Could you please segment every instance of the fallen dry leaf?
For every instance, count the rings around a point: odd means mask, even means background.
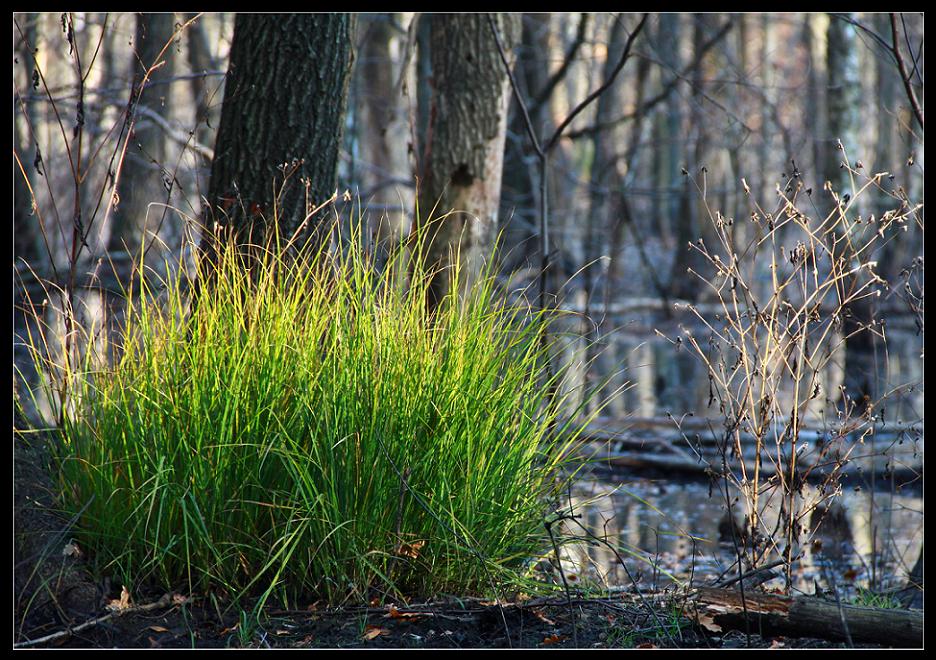
[[[543,643],[545,645],[550,645],[558,643],[566,639],[566,636],[563,635],[561,636],[554,633],[548,637],[544,638]]]
[[[644,642],[638,645],[634,648],[641,649],[654,649],[659,648],[658,646],[650,642]]]
[[[695,618],[699,624],[706,629],[712,632],[722,632],[722,627],[715,622],[713,617],[707,614],[699,612]]]
[[[127,609],[131,606],[129,592],[125,586],[123,586],[120,598],[111,600],[106,609],[113,611],[122,611]]]
[[[147,628],[155,632],[163,633],[170,632],[167,628],[160,626],[156,625],[152,625]]]
[[[540,609],[531,609],[532,613],[539,619],[544,622],[550,625],[555,625],[555,622],[547,617],[545,615]]]
[[[379,636],[384,635],[391,635],[390,631],[387,629],[372,625],[367,625],[363,637],[364,640],[372,640]]]
[[[401,612],[392,604],[389,609],[388,614],[384,615],[384,618],[403,619],[413,619],[418,618],[425,615],[418,613],[413,613]]]

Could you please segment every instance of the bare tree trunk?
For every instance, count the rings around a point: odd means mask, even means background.
[[[815,182],[811,187],[814,191],[820,191],[822,187],[820,178],[823,173],[824,160],[822,140],[825,114],[820,106],[820,70],[823,64],[816,54],[815,35],[812,28],[815,15],[807,13],[803,20],[801,40],[806,53],[807,79],[807,85],[804,115],[813,118],[814,122],[807,133],[812,145],[811,156],[811,167],[808,172],[811,179]]]
[[[663,177],[662,182],[667,193],[664,204],[664,214],[667,226],[667,233],[671,236],[678,232],[679,216],[680,212],[683,184],[680,168],[682,164],[681,148],[683,120],[681,95],[673,94],[666,101],[664,145],[660,151],[664,156]],[[661,41],[661,56],[668,69],[675,73],[682,70],[683,65],[679,47],[680,37],[680,15],[667,13],[660,16],[659,34]]]
[[[433,107],[427,132],[427,166],[419,194],[420,222],[428,231],[425,253],[427,267],[443,270],[432,275],[427,303],[429,309],[436,308],[449,290],[450,273],[445,270],[453,264],[456,252],[460,253],[464,276],[461,285],[469,284],[490,256],[499,205],[508,102],[510,87],[487,18],[482,14],[465,15],[431,14],[429,18],[432,71]],[[507,50],[511,50],[519,34],[519,23],[515,15],[498,14],[496,20]],[[434,219],[449,214],[438,222],[430,223],[429,212],[435,207]]]
[[[166,203],[167,191],[163,171],[167,150],[163,131],[151,121],[141,117],[137,122],[135,134],[131,135],[118,185],[119,202],[114,210],[108,243],[108,251],[126,250],[135,255],[145,238],[144,231],[154,231],[165,210],[162,206],[148,207],[152,203]],[[170,40],[174,32],[175,19],[172,13],[142,13],[137,16],[132,61],[133,80],[135,90],[141,84],[148,69],[157,63],[160,53]],[[163,55],[164,64],[152,72],[138,102],[166,117],[169,113],[171,96],[169,87],[161,84],[173,76],[173,47],[168,47]]]
[[[362,49],[358,60],[355,85],[359,100],[357,111],[360,134],[358,141],[358,157],[361,162],[357,179],[361,185],[362,203],[376,205],[381,208],[370,214],[369,222],[378,244],[378,254],[382,255],[405,234],[408,228],[406,209],[412,208],[413,200],[410,187],[406,185],[409,174],[405,148],[406,125],[395,84],[400,74],[399,67],[395,66],[391,50],[395,35],[393,14],[375,14],[362,17],[360,26]]]
[[[507,253],[505,257],[509,268],[525,267],[532,264],[537,250],[537,230],[539,183],[539,162],[530,146],[524,119],[516,100],[512,98],[510,116],[507,132],[502,185],[502,204],[505,214],[501,221]],[[522,31],[515,77],[525,99],[536,99],[545,88],[549,77],[548,58],[543,55],[550,52],[551,13],[527,13],[522,16]],[[554,126],[548,111],[549,105],[547,100],[530,107],[530,120],[540,136],[550,134]]]
[[[353,14],[238,14],[235,21],[225,93],[211,173],[208,216],[213,223],[233,230],[238,241],[262,241],[271,226],[286,240],[298,232],[306,219],[306,202],[315,207],[326,201],[335,192],[336,172],[352,58]],[[318,237],[319,217],[309,219],[303,230],[305,238]],[[204,234],[202,245],[209,259],[214,258],[212,234]]]
[[[217,111],[213,109],[219,107],[223,96],[216,83],[212,85],[203,74],[216,68],[217,64],[212,55],[210,43],[204,23],[208,18],[204,15],[188,26],[186,43],[189,68],[193,75],[190,86],[195,108],[195,128],[197,140],[202,144],[209,144],[214,131],[217,127],[216,121]],[[192,20],[197,14],[186,14],[186,20]]]
[[[847,165],[853,165],[861,156],[858,152],[858,138],[860,130],[861,85],[859,76],[858,37],[854,27],[840,17],[830,16],[827,34],[827,118],[828,140],[825,151],[825,179],[830,182],[834,191],[844,199],[855,194],[859,182],[853,182]],[[843,332],[845,337],[844,366],[844,395],[857,404],[856,413],[862,413],[876,398],[878,376],[874,367],[876,362],[874,334],[866,329],[873,322],[874,312],[871,297],[867,296],[846,304],[843,315]],[[848,277],[841,286],[845,296],[858,289],[860,282],[859,277]],[[826,192],[824,208],[830,213],[834,208],[834,204]],[[837,149],[838,140],[842,144],[844,151]]]
[[[694,133],[687,170],[689,174],[684,185],[677,215],[677,236],[676,255],[671,274],[670,289],[674,297],[692,301],[696,300],[701,289],[698,279],[690,270],[698,270],[699,254],[688,244],[703,238],[704,227],[708,220],[704,218],[705,208],[699,189],[704,190],[713,179],[708,171],[712,164],[705,161],[709,151],[710,138],[703,112],[704,99],[701,93],[711,55],[697,58],[697,65],[693,73],[693,88],[689,123]],[[692,17],[694,22],[692,40],[695,53],[701,52],[710,15],[697,14]],[[689,179],[689,175],[696,181],[694,185]]]
[[[14,163],[14,257],[37,267],[46,253],[37,217],[33,211],[33,198],[26,181],[35,189],[39,175],[34,162],[36,158],[36,146],[39,117],[35,102],[26,102],[22,106],[14,99],[14,113],[18,155],[23,171]],[[35,68],[35,56],[33,50],[37,48],[39,13],[18,14],[17,18],[26,39],[18,42],[16,54],[18,60],[17,73],[22,72],[17,81],[19,94],[27,95],[33,91],[33,80]]]

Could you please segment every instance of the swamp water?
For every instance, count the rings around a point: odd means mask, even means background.
[[[867,370],[876,374],[877,391],[885,394],[886,418],[875,423],[876,452],[884,446],[914,460],[902,463],[899,459],[888,464],[904,473],[898,478],[884,473],[851,475],[842,481],[842,494],[826,516],[807,512],[821,497],[815,485],[805,487],[795,506],[806,512],[791,578],[793,590],[813,594],[817,583],[824,589],[837,588],[841,596],[852,597],[861,589],[902,586],[923,545],[922,465],[924,392],[923,339],[908,319],[890,324],[886,342],[877,355],[867,355]],[[661,468],[652,480],[636,470],[603,470],[577,480],[566,503],[571,505],[588,533],[618,547],[621,559],[605,545],[584,542],[563,546],[563,569],[578,579],[609,587],[631,588],[635,579],[642,588],[665,587],[677,581],[702,585],[721,577],[737,577],[736,552],[727,525],[724,483],[710,485],[704,476],[692,481]],[[708,418],[719,429],[717,408],[709,406],[710,389],[705,364],[684,345],[681,349],[653,330],[657,327],[670,339],[681,335],[677,322],[656,324],[645,320],[618,323],[618,331],[608,337],[609,354],[597,357],[594,380],[613,372],[605,391],[621,391],[603,410],[604,422],[624,434],[637,419]],[[844,376],[840,351],[820,376],[824,392],[836,391]],[[762,495],[767,501],[762,528],[774,530],[779,514],[779,491]],[[811,426],[818,428],[835,423],[821,397],[810,404]],[[573,365],[580,348],[570,339],[565,356]],[[672,423],[667,439],[688,451]],[[743,499],[732,503],[737,523],[744,519]],[[565,532],[582,537],[587,534],[576,524],[566,523]],[[782,575],[765,586],[784,586]],[[893,436],[896,426],[911,430]],[[779,558],[776,552],[767,555],[766,562]],[[780,401],[791,393],[780,391]]]
[[[584,580],[608,587],[632,587],[635,580],[642,589],[670,587],[675,581],[702,585],[723,576],[729,578],[737,575],[735,546],[725,530],[725,493],[701,481],[633,478],[622,476],[578,480],[569,498],[582,526],[566,523],[565,532],[580,537],[592,535],[619,549],[617,554],[606,545],[583,542],[563,546],[563,569],[573,580]],[[826,589],[835,584],[843,596],[854,595],[858,588],[902,586],[923,544],[923,499],[920,490],[895,493],[852,488],[844,490],[838,501],[842,508],[832,508],[819,523],[820,513],[803,517],[807,528],[799,546],[800,557],[794,564],[791,587],[801,592],[813,594],[816,582]],[[777,519],[777,506],[767,506],[763,520],[771,530]],[[806,487],[805,500],[816,496],[815,487]],[[782,575],[765,586],[783,586]],[[740,522],[742,505],[735,502],[736,519]]]

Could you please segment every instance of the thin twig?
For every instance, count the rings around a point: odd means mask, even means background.
[[[28,640],[14,644],[14,648],[24,648],[46,643],[68,637],[116,617],[136,613],[147,612],[172,606],[172,594],[166,593],[158,601],[138,606],[132,606],[114,611],[108,614],[87,621],[77,626],[73,627],[32,640]]]
[[[911,75],[908,70],[899,46],[896,14],[891,13],[890,17],[892,37],[891,51],[895,57],[904,87],[915,116],[922,130],[924,126],[924,119],[923,112],[918,99],[911,83]]]

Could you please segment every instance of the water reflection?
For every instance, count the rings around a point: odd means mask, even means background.
[[[576,579],[594,581],[604,586],[632,586],[631,577],[643,588],[665,587],[675,580],[700,584],[728,573],[736,559],[735,546],[725,535],[725,495],[703,483],[636,479],[618,483],[596,480],[578,482],[570,501],[580,516],[579,521],[593,535],[621,548],[617,554],[603,544],[578,543],[567,546],[562,568]],[[792,588],[812,594],[817,583],[827,588],[833,583],[846,594],[858,587],[886,587],[903,582],[922,547],[923,500],[920,493],[888,493],[850,490],[843,493],[827,511],[820,507],[809,516],[808,512],[821,497],[815,487],[807,486],[797,506],[806,511],[808,523],[798,548],[799,556],[792,574]],[[772,528],[777,522],[779,507],[770,502],[762,514],[765,527]],[[582,536],[582,529],[567,523],[566,532]],[[767,586],[783,586],[780,577]]]

